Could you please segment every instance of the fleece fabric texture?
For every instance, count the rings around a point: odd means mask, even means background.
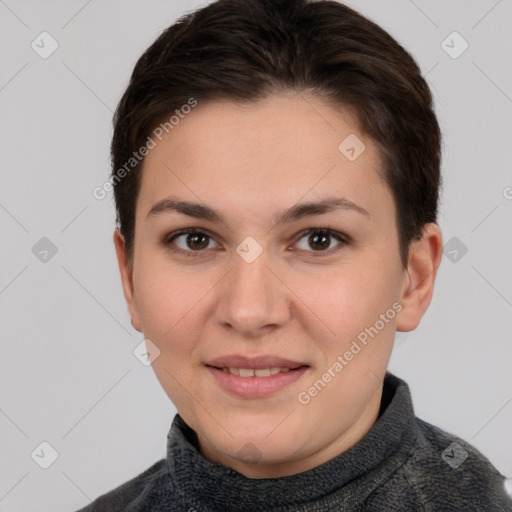
[[[332,511],[355,512],[512,512],[512,501],[505,492],[504,478],[478,450],[463,440],[415,417],[409,387],[405,382],[388,372],[385,378],[379,418],[366,436],[346,452],[315,468],[292,476],[267,479],[250,479],[232,469],[206,459],[198,450],[195,432],[176,414],[167,438],[167,456],[131,480],[98,498],[79,512],[278,512],[323,512]]]

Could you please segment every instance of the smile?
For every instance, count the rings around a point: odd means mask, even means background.
[[[289,372],[291,368],[279,367],[273,367],[257,369],[247,368],[232,368],[234,367],[227,368],[225,367],[221,370],[232,375],[238,375],[241,377],[269,377],[276,374]]]
[[[214,379],[214,385],[218,386],[224,391],[234,396],[250,399],[263,398],[277,393],[301,378],[311,367],[304,365],[294,368],[281,367],[253,368],[224,367],[220,368],[206,365],[206,368]]]

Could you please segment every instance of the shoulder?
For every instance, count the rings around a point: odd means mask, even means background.
[[[119,511],[128,512],[141,512],[144,510],[151,510],[151,506],[158,501],[159,496],[163,491],[168,492],[171,481],[165,459],[162,459],[135,477],[94,500],[94,502],[76,512],[115,512]]]
[[[415,418],[417,435],[415,444],[405,463],[395,472],[390,480],[381,486],[369,502],[370,507],[366,510],[374,510],[374,506],[386,502],[391,496],[403,505],[409,505],[396,510],[411,510],[410,505],[415,510],[432,512],[461,511],[512,512],[512,501],[505,492],[504,483],[505,479],[486,457],[473,446],[460,438],[420,419]]]

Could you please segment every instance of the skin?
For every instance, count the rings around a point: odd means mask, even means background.
[[[127,259],[123,236],[116,230],[114,240],[126,300],[133,326],[161,350],[152,364],[158,379],[185,422],[195,430],[200,451],[212,461],[228,466],[251,478],[283,477],[311,469],[348,450],[368,432],[378,417],[384,379],[396,331],[415,330],[431,300],[437,270],[442,256],[442,234],[437,224],[426,224],[422,240],[412,242],[406,269],[400,261],[394,199],[379,173],[380,164],[378,145],[360,130],[352,112],[306,94],[274,94],[255,103],[241,105],[224,99],[198,105],[145,157],[142,181],[137,203],[133,261]],[[209,359],[230,354],[254,355],[271,354],[306,363],[310,367],[297,381],[265,398],[239,398],[221,389],[204,365]],[[402,308],[307,405],[299,402],[298,395],[306,391],[345,353],[360,332],[374,324],[396,302]],[[368,216],[354,210],[342,209],[302,218],[289,224],[273,225],[275,215],[299,203],[322,200],[328,197],[344,197],[368,211]],[[146,216],[155,203],[167,197],[204,204],[222,214],[225,222],[197,219],[174,211]],[[310,228],[329,228],[350,238],[349,244],[339,243],[333,236],[319,249],[301,232]],[[366,146],[356,161],[349,161],[337,148],[349,134],[355,134]],[[163,240],[178,229],[196,227],[211,237],[199,240],[201,251],[183,235],[166,246]],[[235,250],[248,235],[254,238],[264,251],[249,265]],[[191,258],[173,251],[172,246],[190,252]],[[251,446],[252,461],[243,456]]]

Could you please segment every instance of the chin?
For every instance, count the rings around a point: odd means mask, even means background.
[[[273,427],[266,426],[252,431],[247,429],[236,432],[232,437],[223,436],[215,440],[211,438],[218,450],[225,453],[229,457],[241,463],[265,465],[269,465],[288,463],[298,451],[303,449],[307,439],[302,439],[296,432],[283,428],[275,428],[275,425],[279,425],[279,422],[275,422]]]

